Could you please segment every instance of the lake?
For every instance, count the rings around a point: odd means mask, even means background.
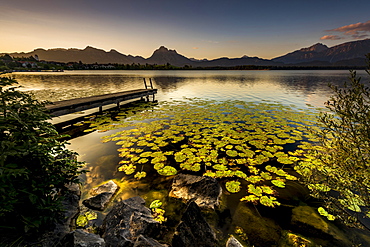
[[[22,90],[33,92],[39,99],[52,101],[117,92],[144,87],[143,78],[152,78],[154,87],[159,89],[155,99],[161,102],[172,100],[180,100],[184,98],[196,98],[208,100],[223,101],[236,100],[259,103],[264,102],[275,102],[296,109],[307,109],[311,107],[322,107],[331,94],[327,83],[331,83],[340,87],[348,80],[349,72],[340,70],[265,70],[261,71],[83,71],[15,73],[12,74],[23,87]],[[70,140],[69,148],[79,153],[79,160],[86,162],[86,169],[90,171],[84,178],[85,185],[83,193],[84,198],[89,197],[88,192],[91,188],[100,184],[109,179],[115,179],[120,181],[121,190],[116,198],[126,199],[133,196],[140,195],[149,201],[163,197],[163,189],[155,188],[149,179],[139,180],[129,179],[123,173],[117,171],[118,163],[123,159],[118,156],[118,146],[113,142],[102,143],[101,138],[107,135],[113,134],[119,130],[110,130],[106,132],[92,132]],[[369,79],[365,71],[359,71],[358,75],[362,76],[367,83]],[[166,177],[159,179],[155,176],[157,183],[168,183]],[[230,201],[237,204],[238,200],[230,196]],[[101,218],[106,211],[99,214]],[[148,192],[155,190],[155,194]],[[229,202],[228,207],[233,207]]]
[[[76,71],[54,72],[23,72],[13,73],[12,76],[17,79],[24,91],[32,91],[38,99],[54,101],[123,91],[133,89],[144,88],[143,78],[152,78],[154,88],[159,89],[155,100],[161,101],[181,99],[185,97],[190,98],[198,98],[212,100],[239,100],[253,102],[273,101],[296,108],[307,108],[307,104],[316,107],[322,107],[331,94],[331,90],[328,86],[328,82],[340,86],[346,81],[348,81],[349,71],[343,70],[269,70],[247,71],[158,71],[118,71],[109,70],[105,71]],[[100,138],[106,134],[95,132],[70,140],[70,148],[74,150],[80,154],[80,160],[86,161],[90,170],[94,169],[99,170],[95,176],[101,179],[94,179],[96,184],[111,176],[114,171],[119,158],[116,151],[117,147],[114,143],[101,143]],[[369,80],[365,71],[357,71],[358,75],[364,78],[364,82]]]

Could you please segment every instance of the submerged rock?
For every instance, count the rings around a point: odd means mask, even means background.
[[[203,216],[200,209],[197,204],[193,201],[191,201],[188,206],[182,217],[181,221],[177,227],[174,235],[172,241],[172,246],[190,247],[197,246],[208,247],[212,247],[217,246],[217,242],[214,231],[212,229]]]
[[[94,196],[83,201],[83,204],[90,209],[99,210],[101,211],[104,210],[118,189],[119,187],[111,180],[106,183],[102,185],[92,189],[89,194],[95,195]]]
[[[280,239],[279,247],[302,247],[300,246],[309,247],[319,247],[322,246],[315,243],[311,240],[307,238],[297,234],[291,232],[285,231],[283,231],[282,234],[281,241]]]
[[[133,246],[138,237],[142,235],[145,237],[155,238],[160,232],[160,226],[159,222],[155,221],[152,216],[151,211],[145,207],[145,201],[140,197],[133,197],[115,204],[113,208],[108,214],[104,220],[102,226],[103,237],[105,240],[107,246]]]
[[[98,235],[86,232],[80,229],[78,229],[66,235],[62,242],[62,246],[69,247],[105,247],[105,241],[99,236]]]
[[[281,229],[279,225],[277,225],[275,221],[269,218],[261,217],[255,209],[251,209],[246,203],[241,202],[238,206],[234,215],[233,216],[233,225],[236,227],[240,227],[245,235],[246,235],[250,244],[257,247],[274,246],[278,244],[280,237]]]
[[[307,206],[300,206],[292,209],[292,215],[291,224],[296,232],[303,234],[305,236],[315,238],[315,242],[322,245],[326,245],[328,242],[334,246],[352,246],[351,241],[347,238],[345,233],[340,230],[331,222],[330,222],[318,214],[318,213],[314,208]],[[317,241],[317,238],[322,239]]]
[[[195,199],[195,203],[200,207],[204,207],[213,209],[219,205],[219,199],[222,193],[222,189],[216,179],[210,177],[204,176],[199,176],[184,174],[179,174],[174,178],[169,196],[185,200],[186,202],[192,199]]]

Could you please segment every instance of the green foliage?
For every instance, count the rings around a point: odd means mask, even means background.
[[[225,178],[230,178],[225,187],[232,193],[237,192],[242,181],[250,185],[254,185],[255,190],[249,189],[248,194],[258,198],[246,197],[246,201],[259,202],[267,206],[275,206],[279,204],[273,196],[276,188],[284,188],[287,180],[296,180],[294,176],[281,167],[290,167],[299,161],[301,152],[288,152],[285,148],[286,144],[300,145],[312,137],[306,131],[305,126],[315,126],[315,112],[303,109],[295,110],[283,105],[274,103],[258,103],[239,101],[215,101],[195,99],[186,99],[176,101],[164,102],[145,108],[138,106],[117,115],[124,116],[115,122],[105,116],[91,123],[91,130],[106,131],[116,127],[117,132],[103,138],[103,142],[112,141],[121,146],[118,150],[122,159],[118,170],[124,172],[128,175],[151,171],[152,166],[160,175],[169,176],[182,172],[189,172],[220,179]],[[260,195],[252,194],[257,190],[261,190]]]
[[[66,184],[78,182],[79,169],[82,165],[74,159],[75,154],[65,148],[65,144],[58,141],[58,134],[52,124],[46,122],[51,117],[44,112],[44,104],[36,100],[30,95],[20,91],[12,85],[18,83],[13,79],[6,77],[0,77],[0,222],[0,226],[18,231],[19,235],[23,232],[40,230],[59,217],[62,209],[61,204],[62,195]]]
[[[316,131],[320,145],[311,146],[312,152],[305,154],[305,156],[296,168],[297,172],[303,175],[304,181],[310,189],[313,196],[325,201],[325,209],[349,225],[360,222],[356,218],[361,217],[365,217],[369,218],[370,202],[370,179],[369,181],[370,171],[370,89],[359,81],[361,79],[356,76],[356,72],[350,71],[350,81],[345,84],[343,89],[331,85],[334,94],[326,103],[327,111],[322,113],[319,117],[320,129]],[[321,207],[320,214],[327,216],[323,210]],[[370,56],[368,58],[370,62]]]

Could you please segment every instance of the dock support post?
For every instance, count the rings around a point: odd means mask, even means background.
[[[149,88],[148,87],[146,81],[145,77],[144,79],[143,77],[145,89]]]
[[[102,113],[103,111],[102,106],[99,106],[99,113]]]

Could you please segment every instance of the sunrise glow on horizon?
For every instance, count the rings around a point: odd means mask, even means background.
[[[253,2],[234,0],[236,1],[170,1],[166,0],[154,1],[109,0],[104,2],[95,0],[85,1],[75,0],[55,1],[35,0],[0,1],[1,14],[0,19],[0,53],[29,52],[37,48],[49,49],[54,48],[74,48],[83,49],[90,46],[108,51],[112,49],[127,55],[150,57],[155,49],[164,46],[190,58],[209,59],[228,57],[256,56],[262,58],[270,59],[304,47],[308,47],[319,42],[330,47],[341,43],[370,37],[370,18],[368,14],[370,7],[370,1],[311,1],[307,2],[289,1],[278,3],[274,1]]]

